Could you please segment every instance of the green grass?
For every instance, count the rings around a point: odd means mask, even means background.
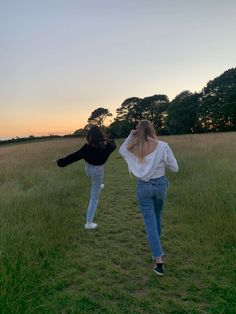
[[[90,186],[89,180],[84,174],[84,162],[79,162],[60,170],[52,161],[78,148],[78,139],[69,139],[0,147],[0,211],[1,305],[0,312],[4,314],[13,313],[143,313],[236,313],[235,269],[236,217],[236,197],[235,193],[236,179],[236,133],[219,134],[174,136],[165,138],[170,144],[179,162],[180,170],[178,174],[166,173],[171,184],[164,212],[163,243],[167,258],[166,275],[162,278],[156,276],[152,270],[151,254],[147,244],[142,220],[135,197],[135,178],[129,176],[125,162],[116,151],[109,160],[105,169],[105,188],[101,194],[96,220],[99,226],[97,230],[84,230],[84,219],[89,198]]]

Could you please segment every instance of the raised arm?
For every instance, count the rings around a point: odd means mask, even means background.
[[[60,167],[64,167],[79,160],[83,159],[85,154],[86,145],[85,143],[83,147],[82,145],[82,148],[75,152],[63,158],[57,160],[57,165]]]
[[[131,141],[133,137],[134,136],[132,130],[131,132],[127,138],[126,139],[121,146],[119,150],[119,152],[124,158],[125,156],[126,155],[128,151],[127,147],[128,145]]]

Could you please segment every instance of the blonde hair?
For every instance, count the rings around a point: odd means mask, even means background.
[[[136,155],[138,158],[141,164],[144,160],[145,155],[144,154],[145,144],[150,138],[156,141],[156,135],[155,130],[152,123],[148,120],[141,120],[138,125],[136,129],[136,134],[134,135],[132,140],[127,147],[129,151]]]

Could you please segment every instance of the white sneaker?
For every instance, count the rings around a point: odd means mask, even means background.
[[[101,190],[106,186],[104,184],[101,184],[100,188]]]
[[[97,224],[95,223],[91,223],[87,222],[84,226],[85,229],[93,229],[97,228]]]

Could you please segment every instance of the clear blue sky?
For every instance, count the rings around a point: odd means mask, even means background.
[[[29,135],[31,134],[68,133],[84,125],[91,112],[98,107],[108,108],[115,115],[115,110],[126,98],[134,96],[143,97],[161,93],[167,94],[171,99],[183,90],[199,91],[208,81],[228,69],[236,66],[236,0],[230,0],[110,0],[39,0],[0,0],[0,138]]]

